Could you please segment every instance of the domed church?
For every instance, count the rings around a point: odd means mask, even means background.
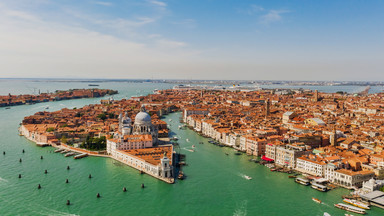
[[[136,115],[134,123],[132,128],[132,125],[131,120],[126,112],[123,117],[122,113],[119,116],[119,129],[117,133],[116,132],[115,137],[122,137],[128,135],[151,135],[153,144],[156,144],[158,140],[158,131],[157,129],[152,123],[150,115],[146,112],[144,105],[140,108],[140,112]]]

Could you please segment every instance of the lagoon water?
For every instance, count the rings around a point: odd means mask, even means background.
[[[53,152],[53,147],[39,148],[33,143],[18,135],[17,129],[23,117],[45,109],[49,105],[49,111],[58,110],[65,107],[72,108],[100,102],[99,99],[83,99],[43,103],[33,105],[15,106],[10,109],[0,108],[0,152],[5,151],[7,155],[0,155],[0,215],[320,215],[327,212],[333,215],[344,215],[345,211],[334,208],[333,203],[342,202],[341,195],[348,193],[347,190],[339,188],[326,193],[319,192],[308,187],[297,184],[285,174],[270,172],[268,168],[248,161],[248,157],[244,155],[236,156],[232,149],[219,147],[209,144],[206,139],[189,130],[178,130],[180,113],[173,113],[163,118],[170,125],[173,135],[179,137],[180,151],[186,154],[188,166],[183,169],[188,178],[171,185],[160,181],[147,175],[140,175],[138,171],[108,158],[87,157],[78,161]],[[8,94],[35,93],[39,89],[43,91],[53,91],[57,89],[88,88],[88,83],[64,82],[4,81],[0,80],[0,95]],[[147,95],[155,89],[172,88],[171,84],[133,83],[100,83],[99,88],[109,88],[119,90],[120,94],[114,96],[115,99],[128,98],[135,95]],[[368,211],[369,215],[384,215],[384,210],[375,207]],[[312,201],[312,196],[322,200],[324,204],[318,204]],[[196,152],[187,151],[194,143]],[[245,180],[244,175],[252,176],[253,180]],[[147,186],[144,190],[139,186],[143,183]],[[67,199],[71,201],[72,205],[66,206]],[[127,193],[122,191],[123,186],[127,188]],[[42,186],[41,190],[36,189],[38,184]],[[96,198],[97,193],[101,193],[101,198]],[[44,174],[44,169],[48,169],[48,174]],[[89,179],[88,174],[92,174],[93,178]],[[68,177],[69,183],[64,183]],[[22,178],[17,178],[20,173]],[[67,170],[68,165],[71,169]]]

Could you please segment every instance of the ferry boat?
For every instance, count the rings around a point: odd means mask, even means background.
[[[244,176],[247,180],[251,180],[253,178],[251,177],[246,175]]]
[[[295,182],[296,182],[303,185],[307,186],[310,185],[310,181],[308,179],[300,178],[301,177],[297,178],[296,177]]]
[[[358,207],[360,208],[369,210],[371,208],[368,205],[358,201],[357,200],[349,199],[345,198],[347,199],[343,199],[344,202]]]
[[[312,183],[311,187],[314,189],[315,189],[322,192],[326,192],[328,190],[327,186],[316,183]]]
[[[312,198],[313,201],[318,203],[321,204],[323,202],[321,200],[314,198]]]
[[[339,204],[334,204],[335,207],[348,211],[360,214],[366,214],[365,210],[360,208],[348,205],[341,203],[337,203]]]
[[[88,156],[88,154],[87,153],[84,153],[74,156],[74,159],[78,159],[83,158]]]

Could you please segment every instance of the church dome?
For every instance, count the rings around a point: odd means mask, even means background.
[[[145,112],[140,112],[136,115],[135,120],[135,124],[140,124],[151,123],[151,118],[149,114]]]

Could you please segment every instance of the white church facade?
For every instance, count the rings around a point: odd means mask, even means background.
[[[146,111],[144,107],[142,107],[140,112],[136,115],[134,123],[132,124],[131,120],[125,112],[124,117],[121,113],[119,116],[119,129],[114,133],[112,138],[107,139],[107,152],[112,158],[159,179],[160,179],[168,183],[174,183],[172,162],[173,154],[173,145],[167,145],[157,146],[158,136],[158,130],[152,123],[150,115]]]

